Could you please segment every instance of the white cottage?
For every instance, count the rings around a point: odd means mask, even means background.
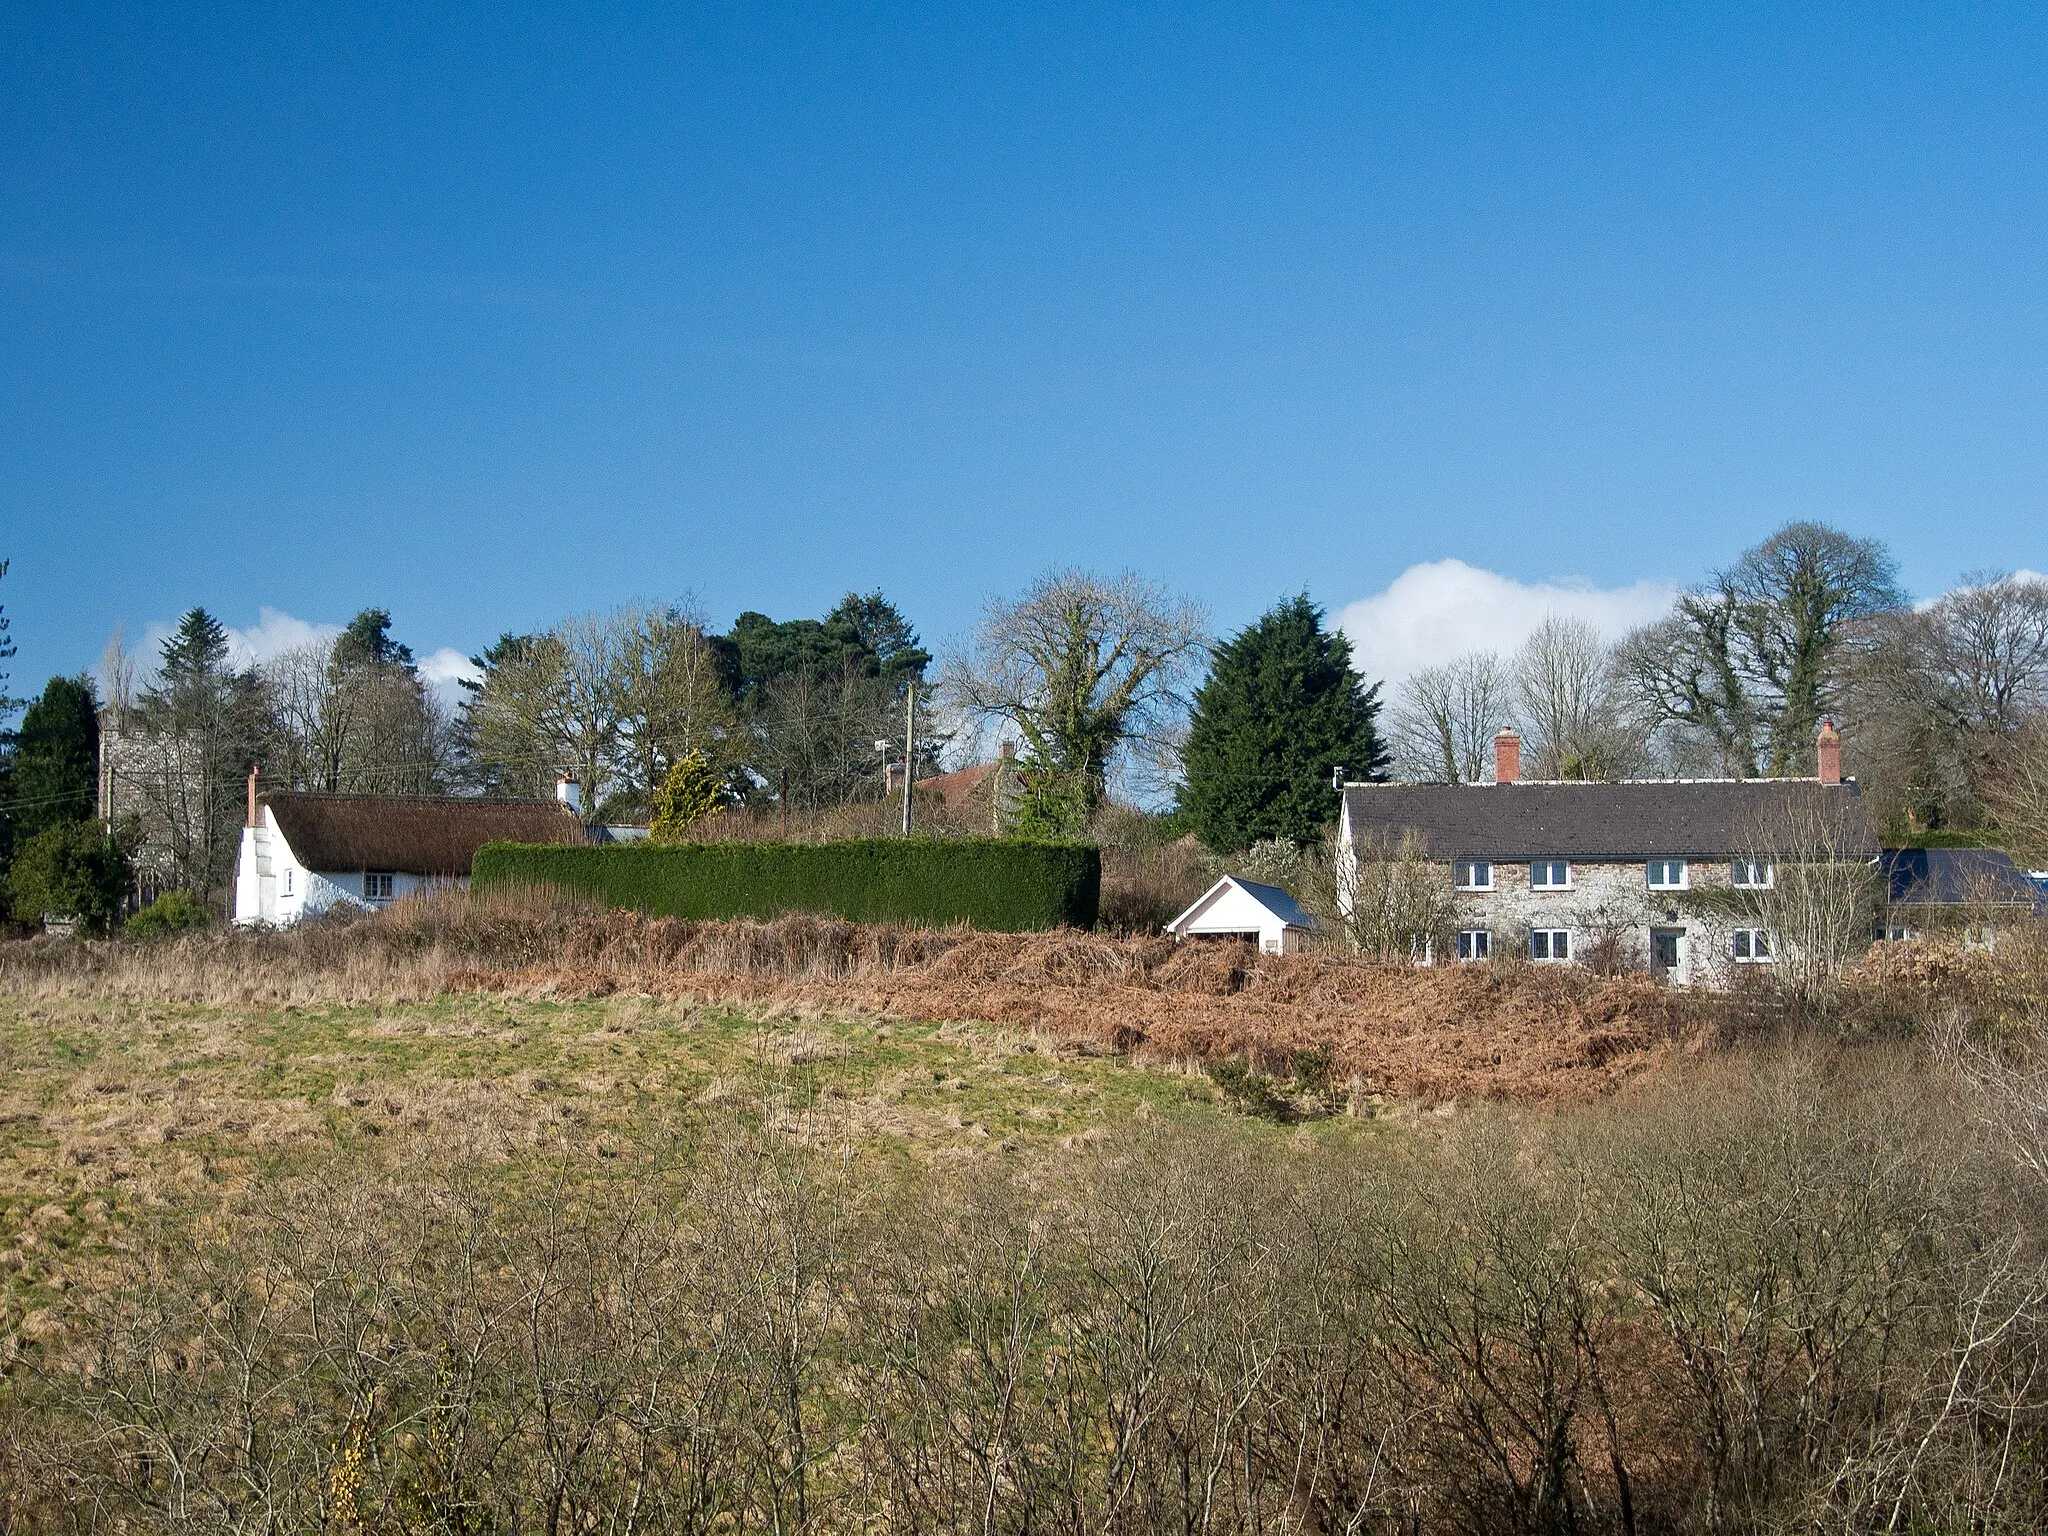
[[[257,795],[253,781],[237,867],[234,920],[239,925],[285,926],[339,906],[378,909],[406,896],[439,887],[467,885],[476,850],[493,841],[562,844],[585,842],[585,829],[571,806],[557,801],[425,796],[348,795],[286,792]]]
[[[1284,889],[1226,875],[1166,927],[1167,932],[1182,940],[1192,937],[1228,937],[1257,942],[1263,953],[1296,953],[1313,928],[1313,920]]]

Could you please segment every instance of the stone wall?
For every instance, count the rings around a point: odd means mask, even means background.
[[[1605,958],[1624,968],[1651,969],[1653,929],[1668,929],[1682,934],[1675,981],[1726,984],[1734,971],[1728,929],[1718,921],[1686,907],[1678,893],[1648,890],[1645,862],[1571,862],[1571,885],[1564,889],[1531,889],[1529,863],[1498,863],[1493,866],[1494,890],[1459,893],[1466,915],[1460,927],[1488,929],[1495,955],[1527,954],[1530,929],[1563,929],[1571,933],[1571,957],[1582,964]],[[1728,862],[1694,862],[1689,867],[1690,888],[1728,884],[1732,875]]]

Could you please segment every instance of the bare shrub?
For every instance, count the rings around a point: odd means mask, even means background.
[[[1238,1126],[1157,1125],[1096,1148],[927,1168],[857,1158],[828,1135],[810,1152],[739,1110],[615,1163],[563,1153],[524,1181],[403,1148],[387,1162],[328,1161],[207,1209],[172,1205],[138,1233],[123,1282],[66,1300],[0,1394],[0,1489],[12,1530],[242,1531],[292,1529],[1056,1532],[2037,1530],[2048,1511],[2037,1470],[2047,1446],[2041,1185],[1997,1153],[1991,1109],[2042,1118],[2034,1090],[1985,1099],[1983,1082],[1889,1048],[1774,1052],[1697,1068],[1632,1101],[1565,1118],[1472,1112],[1402,1135],[1308,1145]]]
[[[1337,867],[1335,890],[1324,897],[1354,951],[1381,963],[1400,964],[1453,956],[1462,908],[1447,867],[1431,859],[1418,836],[1405,830],[1396,842],[1384,835],[1354,843]]]

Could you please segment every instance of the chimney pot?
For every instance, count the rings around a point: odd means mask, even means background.
[[[247,816],[246,825],[251,828],[258,827],[257,799],[260,765],[252,764],[247,781]]]
[[[1841,739],[1831,718],[1822,722],[1816,741],[1817,772],[1820,782],[1825,785],[1840,785],[1843,781],[1841,766]]]
[[[1511,727],[1503,727],[1494,738],[1495,782],[1505,784],[1519,781],[1521,772],[1521,736]]]

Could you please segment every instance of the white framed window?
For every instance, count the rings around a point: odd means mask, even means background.
[[[1457,932],[1458,960],[1468,962],[1490,959],[1490,929],[1470,929]]]
[[[1739,888],[1770,889],[1774,884],[1775,867],[1770,861],[1750,859],[1735,859],[1732,865],[1732,884]]]
[[[1774,959],[1770,938],[1767,930],[1760,928],[1738,928],[1731,933],[1731,949],[1733,958],[1738,964],[1772,963]]]
[[[1471,891],[1491,891],[1494,887],[1493,864],[1486,860],[1461,860],[1456,864],[1455,877],[1457,889]]]
[[[395,877],[392,872],[365,872],[364,879],[364,893],[366,900],[376,903],[388,902],[393,900]]]
[[[1411,963],[1424,966],[1433,966],[1435,962],[1433,938],[1418,935],[1411,938],[1410,951]]]
[[[1689,885],[1689,867],[1687,861],[1682,859],[1654,859],[1646,862],[1648,889],[1662,891],[1685,890]]]
[[[1567,889],[1571,884],[1571,871],[1569,862],[1564,860],[1537,860],[1530,864],[1530,885],[1532,889],[1541,890]]]
[[[290,867],[285,867],[281,875],[281,894],[290,898],[294,893],[294,870]]]
[[[1557,929],[1532,929],[1529,938],[1529,951],[1531,960],[1547,962],[1562,962],[1571,960],[1569,930]]]
[[[1910,941],[1914,936],[1914,930],[1908,925],[1895,922],[1886,926],[1883,931],[1884,939],[1894,942],[1901,942]]]

